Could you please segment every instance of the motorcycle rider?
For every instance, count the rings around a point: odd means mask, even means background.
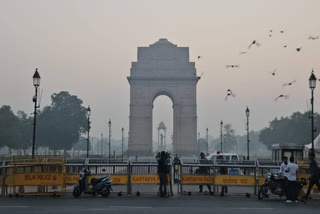
[[[287,178],[287,173],[286,173],[288,162],[288,157],[286,156],[283,157],[283,162],[280,167],[279,173],[285,177]]]
[[[283,190],[284,190],[286,193],[288,184],[288,180],[287,176],[288,176],[286,172],[288,164],[288,157],[286,156],[283,157],[283,162],[280,167],[279,174],[283,176],[284,180],[283,184],[282,185]],[[288,200],[287,198],[286,200]]]

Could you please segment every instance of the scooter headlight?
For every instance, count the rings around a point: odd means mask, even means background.
[[[266,178],[271,179],[272,174],[271,173],[267,173],[267,174]]]

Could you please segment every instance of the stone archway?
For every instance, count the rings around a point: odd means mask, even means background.
[[[189,62],[189,51],[188,47],[178,47],[170,42],[166,39],[161,39],[148,47],[138,47],[138,58],[137,62],[133,62],[128,80],[130,85],[130,106],[129,129],[129,155],[148,155],[152,154],[152,118],[153,102],[158,96],[165,95],[171,99],[173,104],[173,152],[180,154],[196,154],[197,150],[196,142],[197,140],[197,116],[196,93],[196,86],[199,79],[196,75],[195,62]]]

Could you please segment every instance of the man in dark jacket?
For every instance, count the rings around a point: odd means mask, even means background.
[[[169,173],[168,161],[166,155],[166,154],[163,150],[160,154],[160,159],[158,161],[158,171],[160,182],[160,188],[159,186],[160,193],[160,197],[166,197],[167,193],[166,194],[167,180],[167,176]]]
[[[315,184],[320,192],[320,186],[319,181],[320,173],[318,165],[317,167],[317,162],[315,160],[315,155],[314,153],[310,153],[309,155],[310,165],[310,171],[311,175],[309,179],[309,184],[307,192],[305,196],[305,200],[308,200],[309,198],[310,192],[313,186],[314,186]]]
[[[197,174],[201,174],[202,175],[206,174],[210,174],[210,167],[206,166],[200,166],[198,170],[197,169]],[[206,158],[204,153],[201,152],[200,154],[200,158],[199,163],[202,164],[209,164],[209,162]],[[208,183],[207,186],[210,193],[211,194],[212,194],[211,187]],[[202,192],[203,188],[203,185],[199,185],[199,192]]]

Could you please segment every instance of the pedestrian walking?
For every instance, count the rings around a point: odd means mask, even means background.
[[[309,198],[310,193],[313,186],[314,186],[315,184],[320,192],[320,186],[319,182],[320,174],[320,170],[318,166],[316,161],[315,160],[315,155],[312,151],[309,155],[310,165],[310,171],[311,175],[309,179],[309,184],[307,192],[304,198],[304,200],[308,200]]]

